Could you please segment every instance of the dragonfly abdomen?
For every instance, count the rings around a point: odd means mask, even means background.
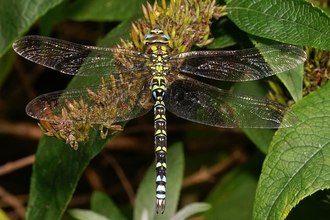
[[[164,103],[162,100],[155,101],[154,110],[154,144],[155,148],[156,168],[156,210],[158,213],[158,208],[161,208],[161,213],[163,213],[165,208],[166,181],[166,164],[167,142],[167,138],[166,117],[165,113],[166,109]]]
[[[167,143],[166,108],[163,100],[165,95],[166,89],[166,81],[165,77],[167,72],[162,68],[161,69],[162,64],[158,62],[155,66],[158,66],[157,70],[153,73],[153,78],[151,88],[152,95],[155,102],[154,105],[154,141],[156,164],[156,210],[157,214],[160,207],[162,214],[165,209],[166,185],[166,165]]]

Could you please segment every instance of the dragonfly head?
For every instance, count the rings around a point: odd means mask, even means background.
[[[158,28],[155,28],[151,30],[150,33],[146,34],[144,38],[144,44],[146,45],[150,44],[159,43],[168,45],[170,40],[170,39],[169,35],[165,34],[164,34],[163,30],[162,30]]]

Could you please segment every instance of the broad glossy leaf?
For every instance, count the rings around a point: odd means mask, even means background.
[[[307,1],[299,0],[232,0],[227,5],[228,17],[242,30],[248,33],[262,37],[290,44],[302,45],[306,45],[323,49],[330,50],[330,19],[328,15]]]
[[[329,82],[327,85],[299,101],[293,108],[299,119],[296,125],[290,128],[280,129],[276,132],[270,147],[269,152],[264,163],[262,172],[258,186],[254,208],[254,219],[285,219],[293,207],[294,207],[304,198],[318,191],[330,188],[330,135],[329,131],[330,117],[330,100],[329,96],[330,90]]]
[[[35,220],[44,219],[60,219],[61,216],[70,200],[79,179],[91,159],[101,151],[105,141],[99,138],[95,138],[99,135],[96,132],[91,136],[89,144],[81,145],[77,151],[76,151],[62,141],[48,137],[44,137],[40,140],[36,156],[36,160],[33,166],[33,173],[31,181],[31,186],[26,219],[31,219]]]
[[[36,0],[32,1],[20,0],[12,1],[2,0],[0,3],[0,57],[5,53],[5,51],[11,47],[12,42],[20,36],[30,28],[35,21],[43,15],[50,9],[61,3],[64,0]]]
[[[95,0],[91,1],[81,0],[77,0],[68,6],[67,10],[64,11],[64,13],[67,17],[67,18],[79,21],[87,21],[85,20],[94,21],[120,21],[131,18],[137,15],[142,16],[142,4],[146,4],[147,1],[145,0],[123,1],[117,0],[108,1],[110,0]]]

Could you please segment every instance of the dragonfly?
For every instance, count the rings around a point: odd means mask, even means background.
[[[44,121],[56,121],[64,124],[71,120],[79,120],[91,125],[110,125],[132,119],[143,115],[153,109],[154,113],[154,143],[156,166],[156,212],[164,213],[166,200],[166,175],[167,129],[166,110],[179,117],[195,122],[216,127],[229,128],[268,128],[272,129],[290,127],[296,123],[297,117],[293,111],[288,107],[268,99],[221,89],[195,79],[191,76],[202,77],[220,81],[241,82],[262,79],[294,68],[305,61],[306,53],[300,48],[295,46],[282,44],[232,51],[216,50],[210,51],[206,50],[185,52],[174,54],[170,44],[171,39],[161,28],[153,28],[144,38],[144,51],[138,51],[120,48],[107,48],[81,45],[57,39],[41,36],[25,36],[13,42],[13,49],[21,56],[31,61],[69,75],[98,77],[102,78],[102,83],[86,87],[53,92],[41,95],[32,100],[26,107],[27,114],[36,119]],[[83,100],[84,112],[82,117],[71,118],[63,117],[52,117],[49,112],[55,115],[68,108],[68,100],[71,104],[77,100]],[[265,56],[271,57],[270,63],[266,61]],[[106,81],[103,77],[111,78]]]

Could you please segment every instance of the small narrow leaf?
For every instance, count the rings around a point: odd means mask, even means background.
[[[91,198],[91,210],[106,217],[110,219],[120,220],[124,220],[126,219],[120,212],[115,204],[108,195],[102,193],[97,191],[94,191]]]
[[[206,211],[210,209],[211,207],[211,205],[207,203],[193,203],[186,206],[176,213],[170,220],[184,220],[193,215],[197,213]]]
[[[78,220],[110,220],[110,219],[103,216],[99,214],[89,210],[77,209],[72,209],[68,211],[72,217],[73,217]]]
[[[256,201],[254,207],[254,219],[285,219],[293,207],[294,207],[304,198],[316,192],[316,191],[330,188],[330,134],[329,130],[330,118],[330,99],[328,94],[330,93],[330,84],[327,85],[299,101],[293,108],[299,119],[296,125],[292,127],[278,130],[274,137],[264,164],[256,195]]]
[[[302,83],[304,74],[304,67],[305,66],[301,65],[293,69],[277,75],[282,82],[288,90],[294,101],[297,102],[301,99],[302,99],[303,91]]]

